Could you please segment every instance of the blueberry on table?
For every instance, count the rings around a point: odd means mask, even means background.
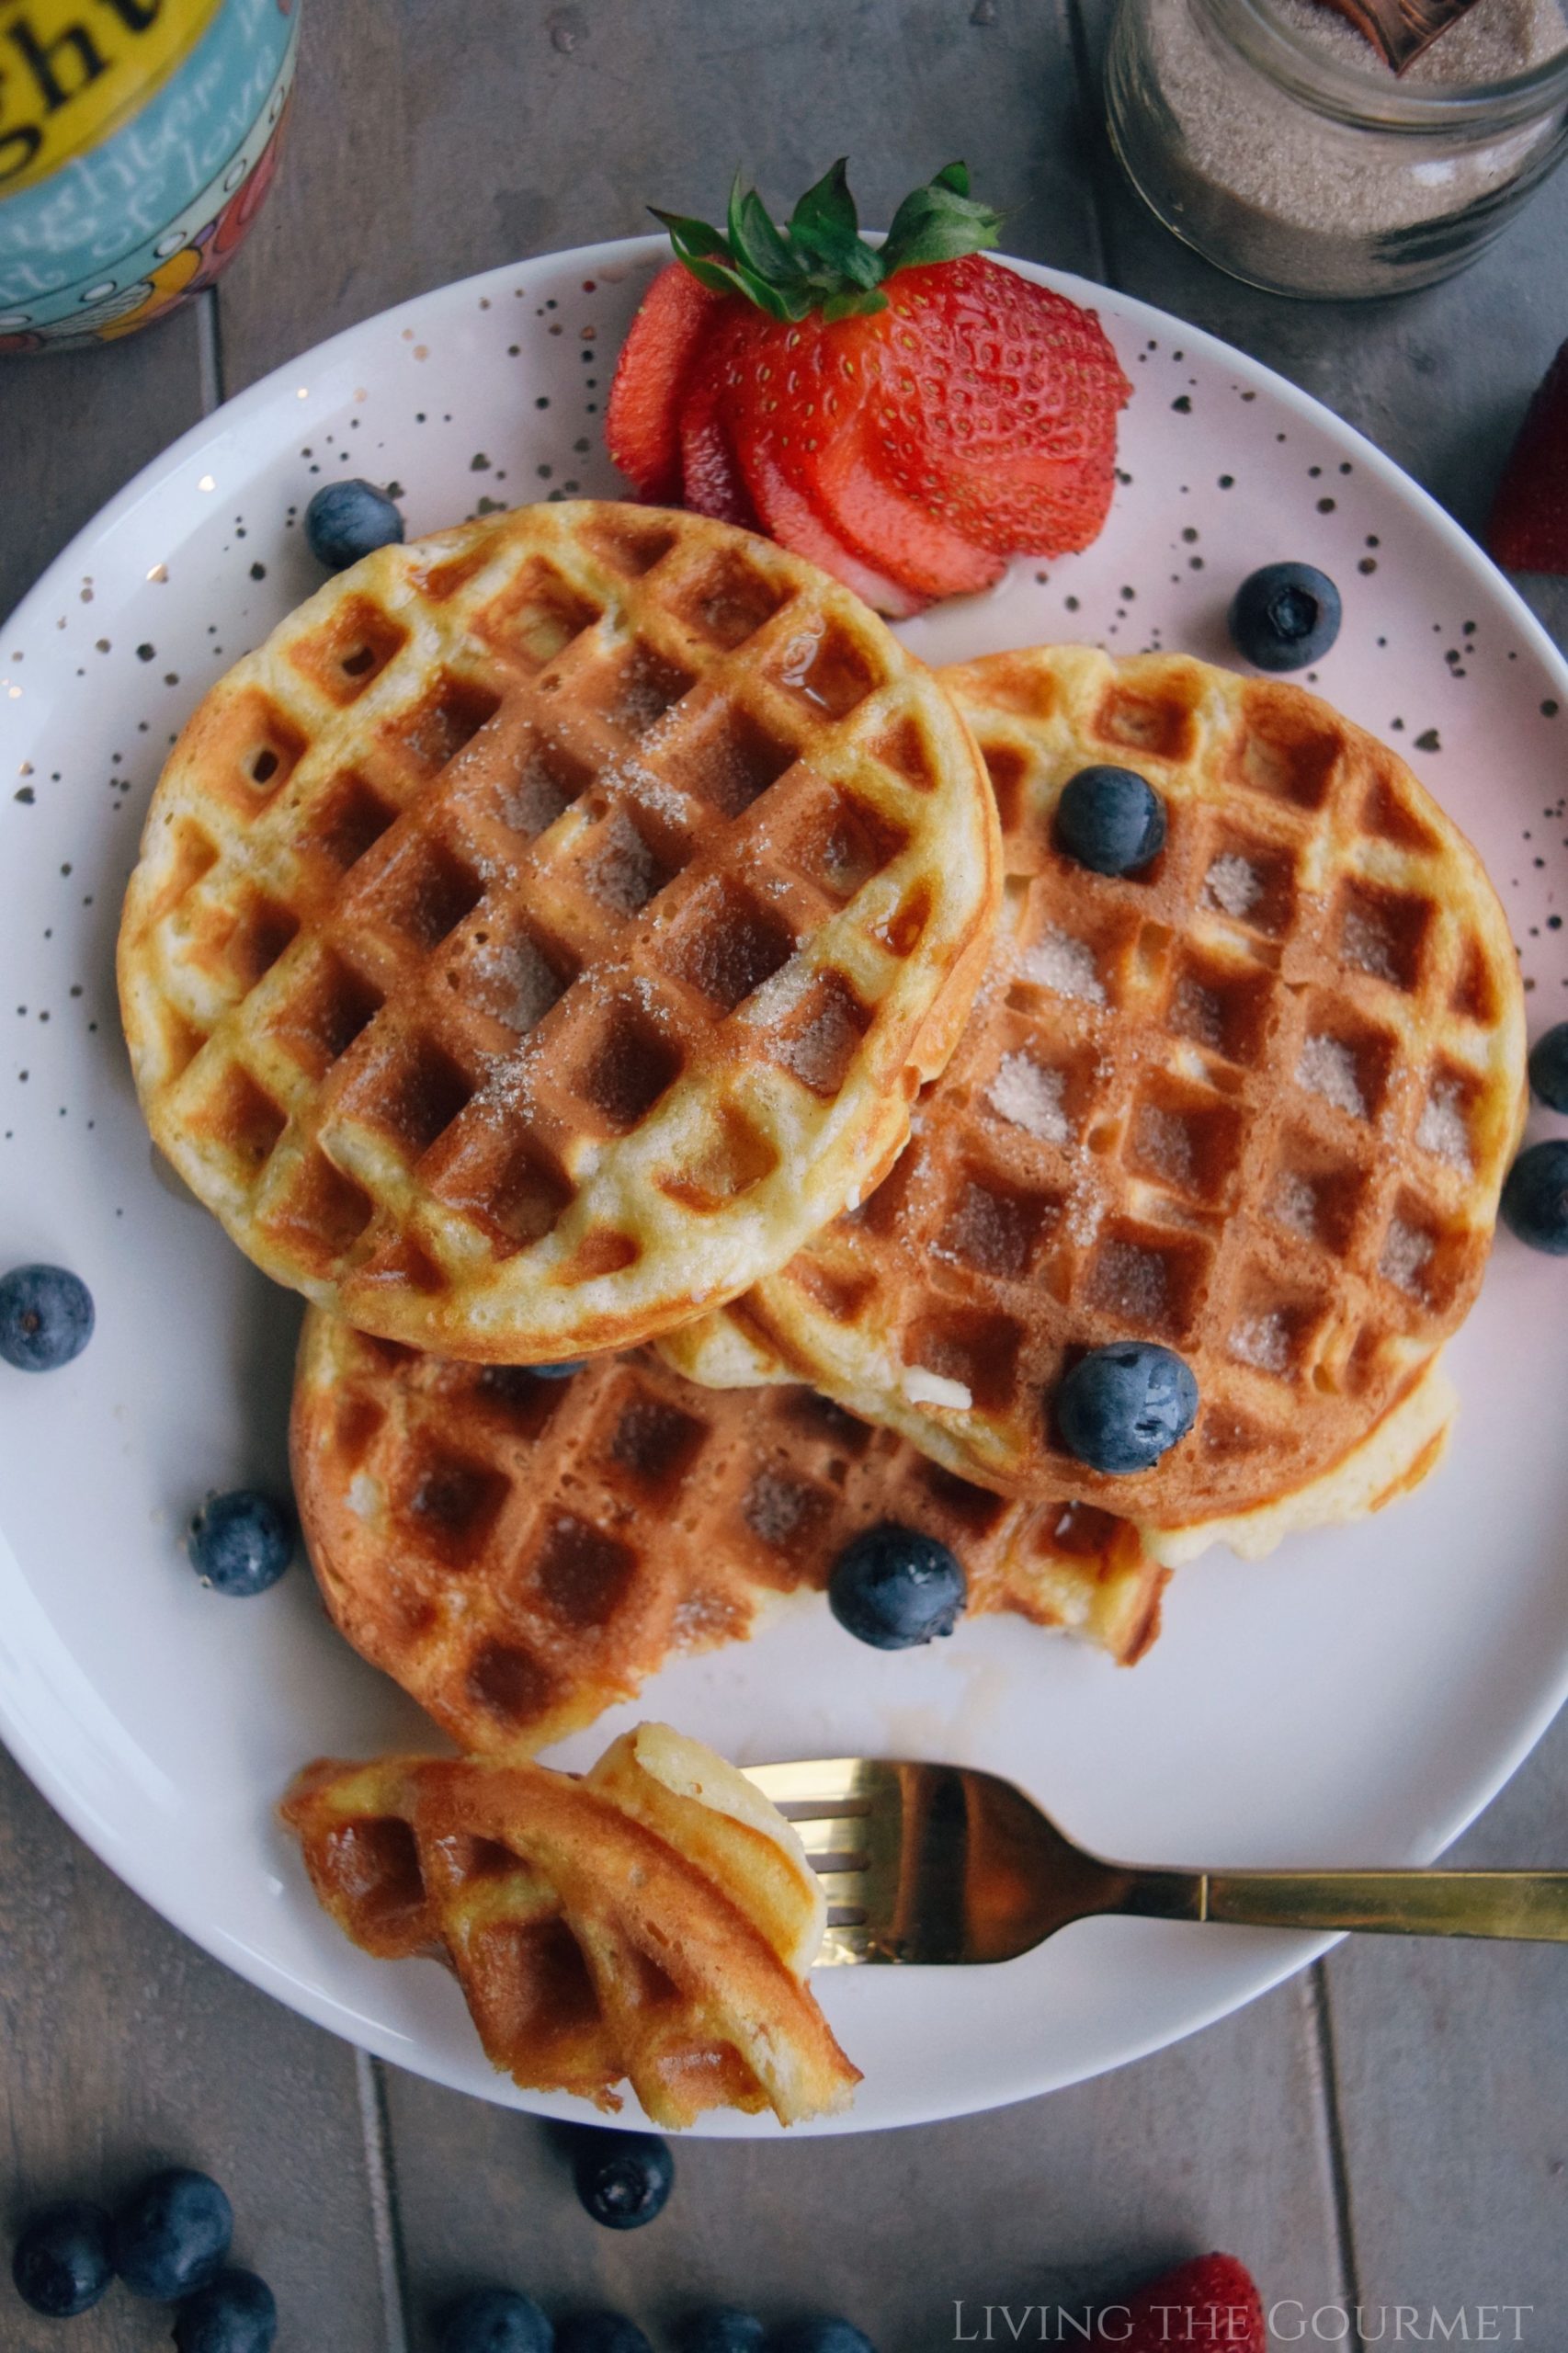
[[[854,1538],[839,1555],[831,1574],[827,1596],[834,1614],[849,1633],[875,1647],[890,1650],[914,1646],[950,1634],[967,1602],[967,1585],[963,1567],[945,1543],[908,1528],[885,1521]]]
[[[679,2330],[676,2339],[677,2353],[762,2353],[766,2332],[760,2318],[726,2306],[691,2314]]]
[[[1227,616],[1231,635],[1242,655],[1262,671],[1283,672],[1302,668],[1324,656],[1338,636],[1342,615],[1341,597],[1334,582],[1315,566],[1289,561],[1265,566],[1250,574],[1236,591]]]
[[[14,2248],[12,2276],[17,2293],[31,2311],[49,2317],[74,2317],[98,2303],[114,2276],[109,2248],[111,2224],[107,2211],[86,2201],[74,2200],[56,2202],[27,2219]]]
[[[199,2171],[174,2168],[153,2175],[119,2206],[113,2218],[110,2249],[114,2268],[132,2293],[155,2301],[177,2302],[209,2284],[221,2270],[231,2242],[233,2214],[227,2196],[217,2183]]]
[[[278,2316],[275,2298],[265,2281],[250,2271],[237,2268],[222,2270],[206,2286],[180,2303],[172,2336],[177,2353],[269,2353],[277,2336]]]
[[[538,2304],[522,2293],[493,2287],[472,2290],[442,2313],[438,2353],[551,2353],[557,2340],[551,2324]]]
[[[1568,1113],[1568,1022],[1562,1022],[1546,1031],[1536,1042],[1528,1056],[1529,1083],[1537,1097],[1553,1110]]]
[[[862,2331],[840,2318],[812,2317],[789,2325],[771,2341],[768,2353],[877,2353],[870,2340]]]
[[[1517,1156],[1503,1187],[1500,1208],[1503,1220],[1517,1238],[1530,1247],[1553,1255],[1568,1255],[1568,1142],[1554,1140],[1529,1146]]]
[[[1153,1342],[1113,1344],[1089,1351],[1072,1368],[1058,1388],[1054,1407],[1061,1437],[1069,1451],[1090,1467],[1108,1474],[1123,1475],[1150,1468],[1191,1428],[1199,1404],[1198,1382],[1188,1365],[1171,1350]]]
[[[1076,862],[1103,876],[1121,876],[1147,867],[1163,847],[1166,834],[1166,813],[1163,800],[1142,776],[1132,770],[1109,765],[1094,765],[1078,771],[1065,785],[1056,808],[1055,829],[1061,848]]]
[[[663,2211],[674,2184],[674,2157],[666,2143],[656,2134],[584,2127],[574,2160],[574,2177],[580,2200],[592,2218],[607,2227],[618,2230],[636,2229],[652,2221]]]
[[[244,1490],[210,1495],[191,1520],[187,1547],[193,1565],[203,1581],[226,1596],[244,1597],[262,1593],[278,1581],[289,1565],[294,1548],[294,1530],[289,1516],[271,1497],[256,1491]]]
[[[610,2312],[591,2312],[574,2316],[562,2323],[555,2337],[556,2353],[653,2353],[652,2344],[643,2331],[628,2318]]]
[[[328,570],[344,570],[380,547],[404,540],[404,522],[399,508],[385,492],[363,479],[356,478],[326,484],[313,494],[305,511],[305,529],[312,553]]]
[[[79,1278],[66,1269],[45,1264],[31,1264],[14,1267],[0,1279],[0,1357],[17,1370],[38,1373],[59,1369],[80,1354],[92,1336],[96,1316],[91,1294]]]

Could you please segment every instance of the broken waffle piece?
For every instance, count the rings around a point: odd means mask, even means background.
[[[653,2123],[680,2129],[713,2107],[771,2111],[785,2124],[846,2108],[860,2075],[840,2050],[805,1981],[826,1923],[826,1904],[796,1832],[744,1776],[709,1748],[660,1724],[645,1724],[618,1739],[585,1778],[530,1764],[390,1756],[362,1764],[320,1761],[301,1772],[281,1806],[321,1904],[356,1944],[378,1958],[439,1957],[455,1972],[488,2057],[523,2089],[571,2093],[614,2110],[627,2082]]]
[[[587,1723],[682,1654],[742,1639],[790,1593],[822,1593],[845,1546],[870,1527],[891,1521],[944,1542],[964,1563],[972,1612],[1009,1611],[1074,1632],[1130,1664],[1155,1639],[1163,1579],[1126,1525],[1106,1511],[1012,1503],[952,1474],[889,1430],[873,1428],[803,1388],[701,1389],[647,1352],[591,1359],[569,1378],[432,1358],[368,1336],[322,1310],[309,1313],[301,1341],[291,1415],[291,1461],[301,1527],[324,1603],[336,1627],[362,1655],[395,1679],[463,1751],[521,1758]]]
[[[585,502],[539,506],[373,553],[324,586],[209,693],[178,740],[154,793],[121,925],[118,976],[134,1074],[153,1136],[191,1188],[262,1269],[371,1332],[446,1355],[515,1365],[632,1344],[756,1280],[879,1178],[907,1133],[910,1100],[949,1054],[971,995],[1000,888],[996,824],[973,739],[932,676],[849,591],[782,549],[704,517]]]

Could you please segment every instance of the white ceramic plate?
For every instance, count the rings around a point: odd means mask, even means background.
[[[229,404],[146,471],[56,563],[0,638],[0,857],[9,916],[0,931],[0,1266],[38,1257],[76,1267],[96,1294],[98,1332],[76,1364],[43,1379],[0,1371],[0,1728],[28,1772],[105,1860],[179,1927],[280,1999],[393,2062],[494,2099],[570,2113],[574,2103],[525,2099],[489,2070],[445,1972],[363,1958],[320,1915],[270,1809],[304,1759],[429,1739],[417,1712],[328,1630],[302,1567],[264,1599],[228,1602],[199,1587],[180,1548],[187,1514],[209,1487],[280,1482],[295,1302],[255,1273],[202,1211],[159,1176],[132,1095],[114,1007],[112,953],[119,903],[161,756],[204,688],[319,581],[298,517],[320,483],[347,472],[401,484],[411,532],[540,494],[615,492],[600,429],[614,354],[662,247],[653,239],[586,248],[450,286],[352,330]],[[1102,1851],[1153,1862],[1396,1864],[1431,1859],[1516,1768],[1568,1688],[1567,1462],[1555,1425],[1568,1371],[1568,1268],[1504,1240],[1452,1361],[1465,1403],[1451,1463],[1415,1499],[1364,1528],[1294,1541],[1262,1566],[1215,1555],[1178,1574],[1159,1645],[1134,1672],[1020,1622],[976,1621],[929,1652],[887,1656],[851,1643],[817,1603],[801,1603],[750,1644],[684,1662],[559,1754],[578,1764],[639,1715],[666,1716],[743,1761],[861,1751],[965,1760],[1010,1774]],[[1483,850],[1516,925],[1537,1028],[1568,1011],[1563,801],[1568,673],[1517,597],[1453,524],[1373,449],[1302,394],[1220,344],[1122,296],[1052,278],[1102,313],[1134,383],[1112,519],[1086,556],[1014,569],[994,593],[922,617],[906,633],[933,660],[1063,636],[1227,658],[1223,608],[1243,574],[1284,555],[1321,563],[1343,586],[1346,625],[1320,676],[1324,693],[1398,746]],[[847,2129],[928,2120],[1068,2084],[1189,2033],[1302,1965],[1320,1946],[1283,1935],[1111,1921],[1078,1927],[1028,1958],[994,1970],[832,1972],[819,1983],[833,2025],[867,2075]],[[720,2118],[717,2132],[776,2128]]]

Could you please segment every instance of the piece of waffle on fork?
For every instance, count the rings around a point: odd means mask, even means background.
[[[979,972],[999,888],[995,818],[974,744],[936,680],[849,592],[775,545],[699,517],[588,502],[539,506],[375,552],[324,587],[210,692],[181,735],[154,793],[120,929],[119,992],[137,1086],[155,1142],[264,1270],[380,1335],[452,1356],[517,1364],[636,1343],[767,1273],[883,1173],[906,1135],[911,1099],[949,1051]]]
[[[627,2081],[655,2124],[681,2128],[715,2106],[772,2111],[786,2124],[847,2107],[859,2075],[839,2048],[806,1983],[828,1910],[797,1833],[747,1779],[711,1750],[658,1723],[621,1736],[584,1778],[529,1764],[390,1756],[361,1764],[319,1761],[299,1776],[281,1806],[320,1902],[352,1939],[378,1959],[441,1958],[455,1972],[488,2057],[523,2088],[573,2093],[615,2110]]]
[[[1308,692],[1171,654],[1122,659],[1068,646],[995,655],[941,674],[981,742],[1001,813],[1006,883],[997,946],[958,1050],[917,1106],[911,1142],[881,1188],[755,1290],[662,1342],[670,1361],[700,1381],[809,1381],[858,1416],[892,1427],[959,1474],[1034,1499],[1068,1496],[1127,1515],[1153,1555],[1174,1563],[1219,1536],[1245,1552],[1265,1550],[1289,1528],[1352,1517],[1415,1482],[1438,1456],[1454,1402],[1437,1356],[1475,1298],[1525,1101],[1522,995],[1506,921],[1473,849],[1395,755]],[[1088,1349],[1129,1339],[1163,1343],[1192,1367],[1200,1394],[1196,1426],[1151,1469],[1116,1476],[1089,1469],[1062,1444],[1051,1404],[1063,1373]],[[1168,819],[1164,848],[1142,871],[1106,877],[1066,856],[1053,836],[1054,804],[1071,777],[1096,763],[1134,768],[1156,789]]]

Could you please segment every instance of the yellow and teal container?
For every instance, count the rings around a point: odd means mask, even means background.
[[[272,178],[297,55],[300,0],[0,0],[0,354],[51,350],[119,337],[166,314],[214,278],[241,243]]]

